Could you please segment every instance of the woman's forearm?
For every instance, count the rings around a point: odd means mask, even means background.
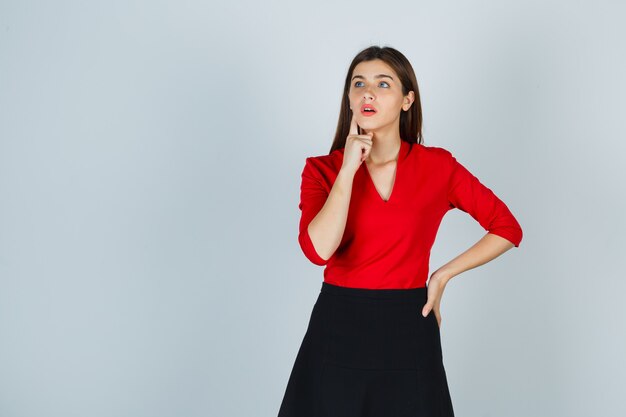
[[[471,247],[438,269],[433,275],[441,279],[446,282],[465,271],[469,270],[484,264],[496,258],[513,247],[513,243],[503,237],[490,233],[488,233]]]
[[[315,249],[320,256],[325,259],[329,259],[338,247],[342,239],[345,229],[350,201],[355,172],[341,168],[323,207],[308,225],[308,233]]]

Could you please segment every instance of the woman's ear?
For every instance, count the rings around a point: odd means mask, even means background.
[[[406,104],[407,106],[406,110],[403,111],[408,111],[413,103],[415,99],[415,96],[414,91],[410,91],[406,96],[407,100]],[[404,110],[404,105],[403,108]]]

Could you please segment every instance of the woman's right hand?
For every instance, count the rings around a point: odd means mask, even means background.
[[[354,113],[352,113],[351,123],[349,133],[346,139],[344,151],[342,169],[350,170],[351,172],[355,173],[360,166],[362,162],[366,160],[371,150],[373,133],[359,134],[357,122],[356,122]]]

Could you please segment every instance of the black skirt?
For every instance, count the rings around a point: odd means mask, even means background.
[[[307,329],[293,366],[277,417],[454,417],[443,361],[439,327],[433,311],[423,318],[421,311],[427,300],[427,288],[399,289],[371,289],[342,287],[323,282],[321,291],[313,308]]]

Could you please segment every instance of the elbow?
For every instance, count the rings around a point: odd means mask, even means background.
[[[520,244],[523,238],[523,232],[521,228],[522,227],[518,227],[517,236],[516,240],[514,243],[515,247],[519,247]]]
[[[307,228],[306,227],[300,231],[298,238],[299,244],[305,256],[314,264],[319,266],[323,266],[328,263],[330,258],[326,259],[322,258],[316,250],[310,238]]]
[[[505,206],[504,213],[485,225],[488,232],[495,234],[506,239],[512,243],[516,247],[518,248],[523,238],[523,231],[520,224],[510,211]]]
[[[514,245],[514,247],[519,247],[520,244],[523,238],[523,231],[519,223],[518,223],[516,219],[515,222],[510,226],[511,230],[511,241]]]
[[[514,245],[514,247],[519,247],[523,237],[523,232],[521,228],[518,224],[517,226],[512,226],[493,228],[488,230],[489,233],[499,236],[506,239]]]

